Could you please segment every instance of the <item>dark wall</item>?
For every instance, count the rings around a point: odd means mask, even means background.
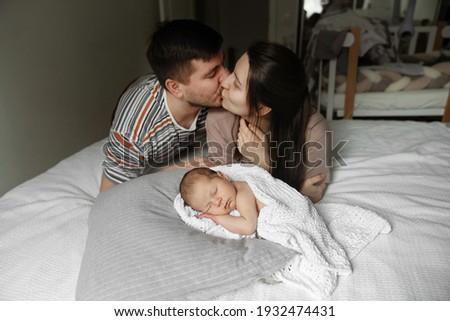
[[[268,36],[269,14],[269,0],[217,0],[213,1],[207,0],[198,0],[196,6],[196,15],[197,19],[213,27],[220,32],[224,38],[225,62],[226,66],[232,69],[236,60],[244,53],[249,45],[258,40],[267,40]]]

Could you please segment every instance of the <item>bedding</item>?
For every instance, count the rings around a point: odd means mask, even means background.
[[[279,268],[293,253],[287,249],[265,240],[249,239],[240,241],[219,239],[192,229],[181,221],[174,210],[172,203],[178,191],[178,185],[185,170],[177,170],[170,172],[163,172],[140,177],[117,186],[100,194],[89,215],[89,234],[78,281],[77,300],[204,300],[246,285],[260,278],[268,277]]]
[[[346,204],[324,204],[315,206],[310,200],[281,180],[273,178],[270,173],[258,167],[247,164],[234,164],[229,166],[219,166],[212,169],[225,173],[233,181],[243,181],[247,182],[258,200],[265,204],[258,215],[257,230],[252,236],[274,242],[295,251],[295,255],[284,264],[282,268],[274,273],[275,278],[290,285],[308,291],[315,299],[325,299],[334,291],[337,283],[338,275],[349,275],[352,271],[350,261],[369,243],[380,233],[389,233],[391,228],[388,222],[373,212],[357,207]],[[201,214],[185,204],[179,193],[174,202],[174,206],[183,221],[205,233],[227,238],[237,238],[239,234],[230,233],[226,229],[206,218],[198,219],[196,215]],[[241,215],[235,209],[230,215]]]
[[[352,262],[353,274],[340,277],[330,300],[450,300],[450,259],[448,252],[450,241],[450,170],[450,128],[439,122],[427,123],[404,121],[335,120],[330,122],[335,150],[341,156],[332,171],[331,181],[321,204],[342,203],[358,206],[377,213],[392,225],[392,232],[371,242]],[[0,198],[0,300],[72,300],[76,298],[77,282],[79,299],[111,299],[103,292],[117,276],[131,283],[142,285],[141,292],[132,289],[133,300],[143,299],[149,283],[158,281],[155,276],[162,259],[143,255],[153,244],[138,244],[144,251],[120,252],[101,252],[103,244],[95,244],[89,240],[122,242],[120,246],[132,247],[136,239],[129,236],[146,234],[140,223],[152,226],[144,211],[134,217],[132,212],[119,210],[111,216],[99,210],[102,204],[107,207],[114,190],[97,198],[103,157],[101,141],[60,162],[53,168],[15,188]],[[256,245],[255,240],[230,240],[228,246],[238,259],[243,243],[253,254],[264,250],[270,263],[261,269],[240,277],[238,287],[232,289],[222,284],[214,289],[206,289],[204,293],[212,300],[297,300],[312,298],[307,292],[268,279],[266,275],[278,267],[270,264],[274,261],[281,264],[292,254],[281,252],[283,247],[267,248],[268,240],[264,246]],[[184,231],[185,226],[173,208],[173,200],[167,195],[175,197],[179,171],[148,175],[131,182],[130,186],[151,187],[141,194],[149,196],[155,193],[166,195],[154,203],[147,197],[150,206],[146,207],[147,211],[155,210],[151,217],[161,217],[160,221],[169,221]],[[183,278],[197,285],[199,280],[189,280],[187,275],[181,275],[185,266],[178,263],[180,279],[159,279],[166,286]],[[222,244],[222,240],[191,231],[198,244],[206,237],[213,244]],[[168,240],[172,250],[187,239],[179,236]],[[112,261],[116,266],[105,264],[102,269],[94,270],[92,263]],[[118,261],[122,264],[124,274],[115,274]],[[119,229],[118,225],[126,221],[126,229]],[[187,300],[198,298],[182,293]],[[129,189],[125,184],[114,189]],[[155,178],[159,184],[148,184]],[[95,286],[87,288],[90,279]],[[151,267],[145,275],[146,263]],[[271,255],[281,256],[271,261]],[[252,257],[253,262],[257,262],[257,255]],[[113,239],[112,231],[118,231]],[[98,271],[109,274],[98,275]],[[343,147],[340,141],[347,142]]]

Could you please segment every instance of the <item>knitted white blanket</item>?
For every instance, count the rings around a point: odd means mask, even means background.
[[[351,266],[349,260],[355,256],[380,233],[389,233],[391,229],[390,224],[374,212],[358,207],[345,204],[325,204],[315,205],[296,190],[280,180],[273,178],[267,171],[252,165],[234,164],[227,166],[219,166],[212,169],[222,171],[235,181],[246,181],[254,193],[256,198],[266,205],[259,213],[257,228],[258,237],[263,238],[294,250],[298,253],[279,271],[275,273],[275,277],[284,282],[305,289],[319,299],[325,298],[331,294],[337,285],[337,276],[351,274]],[[231,233],[207,218],[199,219],[195,216],[199,213],[184,205],[184,202],[179,194],[174,201],[175,208],[185,223],[208,234],[226,238],[237,238],[249,237]],[[233,215],[240,215],[235,210]]]

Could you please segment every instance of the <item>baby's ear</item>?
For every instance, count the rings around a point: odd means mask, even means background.
[[[217,171],[217,175],[222,178],[224,178],[228,180],[230,180],[228,176],[224,173],[220,171]]]

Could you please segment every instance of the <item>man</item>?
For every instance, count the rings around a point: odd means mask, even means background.
[[[147,53],[147,57],[155,75],[147,75],[138,79],[127,88],[119,101],[105,150],[104,170],[100,187],[101,191],[141,175],[149,168],[162,168],[172,163],[179,155],[181,150],[199,143],[205,137],[205,121],[208,107],[221,107],[221,83],[229,73],[223,68],[222,36],[211,28],[197,21],[191,20],[174,20],[163,25],[153,34]]]

